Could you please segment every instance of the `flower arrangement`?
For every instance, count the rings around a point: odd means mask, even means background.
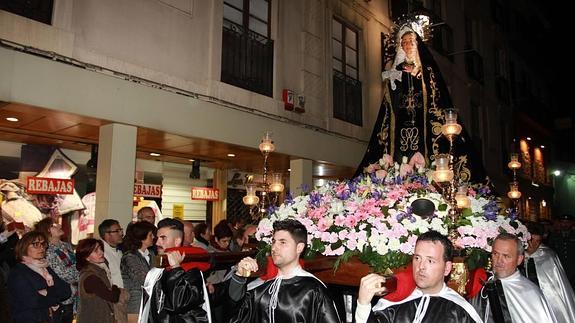
[[[503,215],[490,191],[484,187],[470,187],[467,194],[472,198],[471,209],[464,209],[457,223],[452,223],[448,215],[449,205],[431,183],[431,169],[426,168],[423,156],[417,152],[409,161],[405,157],[399,165],[389,155],[385,155],[378,162],[367,167],[362,175],[347,181],[332,181],[306,194],[292,198],[289,194],[282,206],[269,211],[270,216],[259,221],[256,237],[261,243],[260,251],[267,252],[271,245],[273,222],[289,218],[296,219],[306,226],[308,233],[308,245],[306,256],[317,254],[339,257],[338,261],[345,260],[354,255],[369,265],[378,273],[388,268],[396,268],[406,265],[411,259],[419,235],[432,229],[446,235],[450,234],[455,246],[469,252],[476,263],[480,264],[491,250],[490,244],[500,231],[517,234],[525,243],[528,236],[527,229],[513,217]],[[423,213],[413,202],[424,199],[430,208]]]

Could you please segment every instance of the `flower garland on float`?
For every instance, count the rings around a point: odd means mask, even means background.
[[[462,250],[470,270],[487,265],[493,239],[501,232],[515,234],[526,244],[529,237],[528,229],[510,213],[501,208],[487,186],[476,185],[468,187],[468,194],[471,198],[471,207],[460,211],[460,216],[454,224],[448,216],[449,204],[431,183],[431,169],[426,167],[424,157],[417,152],[409,161],[404,157],[401,164],[394,162],[391,156],[385,155],[376,163],[368,166],[362,175],[347,181],[332,181],[306,194],[295,197],[288,196],[283,204],[268,211],[270,215],[259,222],[256,237],[260,242],[260,255],[268,254],[270,250],[274,221],[290,218],[296,219],[306,226],[308,233],[308,246],[305,257],[312,257],[318,254],[338,257],[337,265],[355,255],[376,272],[382,272],[389,268],[398,268],[409,263],[419,235],[432,229],[450,237],[456,248]]]

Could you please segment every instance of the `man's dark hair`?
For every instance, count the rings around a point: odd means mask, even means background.
[[[108,232],[113,225],[119,225],[119,223],[117,220],[111,219],[107,219],[103,221],[102,221],[100,225],[98,227],[98,231],[99,235],[103,240],[104,238],[104,234]]]
[[[169,227],[170,229],[180,231],[183,236],[184,228],[182,223],[178,220],[171,218],[164,218],[158,222],[158,227],[157,225],[158,230],[165,227]]]
[[[219,240],[227,237],[232,238],[233,236],[233,232],[228,223],[226,220],[221,220],[214,228],[213,235]]]
[[[300,222],[294,219],[284,219],[286,220],[277,221],[273,223],[273,228],[275,232],[284,230],[289,232],[296,243],[304,243],[304,245],[307,245],[307,230],[305,226]]]
[[[528,230],[531,235],[538,235],[542,237],[546,236],[545,235],[545,230],[543,225],[539,223],[532,222],[527,225]]]
[[[200,235],[205,233],[205,232],[208,227],[205,221],[194,226],[194,231],[195,237],[200,237]]]
[[[424,233],[419,236],[416,242],[416,244],[422,241],[440,242],[444,246],[443,259],[445,262],[452,261],[453,255],[453,245],[447,237],[436,231],[431,230]]]

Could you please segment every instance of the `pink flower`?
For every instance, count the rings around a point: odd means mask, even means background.
[[[339,241],[340,239],[339,240],[339,235],[337,233],[333,232],[332,232],[330,236],[330,238],[329,242],[331,243],[335,243]]]
[[[346,220],[345,216],[339,215],[337,216],[336,216],[334,224],[337,226],[344,226],[345,224],[345,220]]]
[[[352,215],[349,215],[345,220],[345,226],[349,228],[353,228],[358,222],[358,218]]]
[[[328,232],[322,232],[320,238],[322,242],[329,242],[331,237],[331,234]]]
[[[378,179],[382,179],[386,177],[387,173],[387,171],[383,170],[379,169],[381,170],[377,170],[375,174]]]
[[[318,220],[317,225],[318,230],[323,232],[328,230],[330,226],[330,221],[326,220],[326,218],[322,218]]]
[[[402,164],[400,167],[400,175],[401,177],[405,177],[408,173],[409,174],[413,173],[413,166],[412,166],[408,164]]]
[[[325,215],[326,211],[327,211],[325,206],[321,206],[321,207],[314,209],[310,210],[308,213],[311,218],[320,219],[322,219]]]
[[[380,159],[380,163],[382,163],[385,168],[391,167],[393,164],[393,158],[388,154],[384,154],[381,160]]]
[[[413,167],[411,168],[419,169],[425,166],[425,159],[423,156],[420,152],[416,152],[412,157],[410,161],[409,160],[409,165]]]
[[[349,250],[355,250],[357,246],[357,240],[348,240],[345,244]]]
[[[378,164],[371,164],[367,166],[365,170],[368,173],[372,173],[377,170],[381,168],[380,167]]]

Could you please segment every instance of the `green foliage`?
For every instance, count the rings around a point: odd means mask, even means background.
[[[478,248],[471,248],[467,250],[467,256],[465,260],[467,266],[470,271],[474,270],[480,267],[487,267],[489,260],[490,254],[486,251],[482,249]]]
[[[336,272],[342,262],[348,262],[351,257],[359,254],[359,252],[346,250],[336,261],[334,265],[334,273]]]
[[[312,249],[316,252],[321,254],[322,253],[325,251],[325,246],[321,239],[315,238],[317,239],[313,239],[312,242],[311,249]]]
[[[267,257],[271,252],[271,245],[270,245],[263,241],[259,241],[257,248],[258,251],[256,255],[256,261],[260,264],[265,264],[267,261]]]
[[[406,254],[396,251],[389,251],[387,254],[383,255],[378,254],[377,252],[368,247],[367,246],[362,253],[358,254],[358,258],[363,262],[367,264],[372,268],[374,272],[383,272],[387,269],[399,268],[408,264],[411,260],[411,255]]]
[[[466,208],[461,211],[461,216],[464,217],[472,216],[473,214],[472,209],[470,208]]]

